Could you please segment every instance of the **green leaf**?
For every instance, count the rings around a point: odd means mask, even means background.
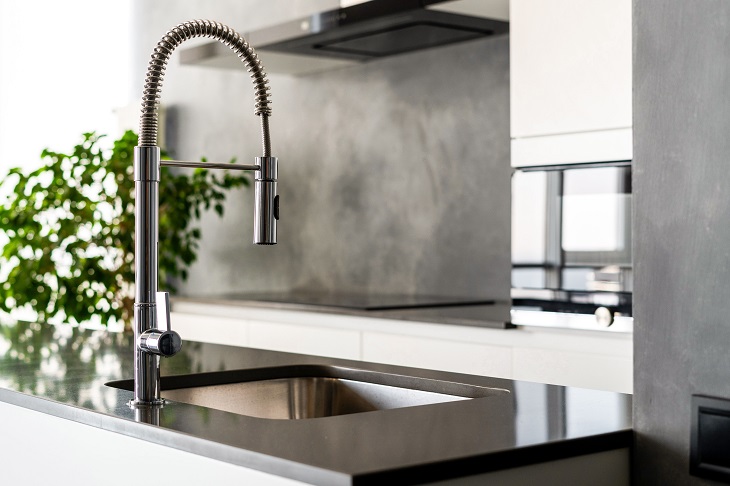
[[[42,167],[28,173],[19,167],[12,168],[0,183],[0,192],[8,196],[0,205],[0,231],[4,245],[0,250],[0,266],[7,277],[0,284],[0,310],[8,312],[14,308],[26,306],[35,310],[40,319],[64,319],[73,322],[81,322],[97,315],[103,323],[118,321],[130,322],[133,314],[134,250],[134,209],[133,152],[139,138],[133,131],[127,131],[118,139],[104,145],[104,135],[86,132],[68,154],[45,148],[41,153]],[[169,279],[187,279],[189,265],[196,260],[202,235],[197,223],[203,212],[212,205],[217,214],[223,215],[226,194],[233,188],[250,185],[248,176],[225,173],[217,178],[207,169],[173,173],[167,168],[162,168],[160,185],[159,252],[159,277],[165,288],[174,288]]]

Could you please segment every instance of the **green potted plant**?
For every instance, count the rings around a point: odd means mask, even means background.
[[[8,313],[17,308],[31,308],[40,321],[59,320],[74,323],[96,321],[105,325],[123,323],[128,329],[133,316],[134,248],[134,183],[132,175],[133,150],[137,143],[137,134],[128,130],[109,150],[101,147],[102,134],[85,133],[81,142],[68,154],[45,149],[42,154],[43,166],[27,173],[20,168],[11,169],[0,185],[0,245],[0,310]],[[160,184],[159,241],[159,279],[172,291],[170,280],[174,278],[187,279],[187,266],[196,260],[201,233],[195,224],[203,211],[212,208],[222,217],[224,210],[223,204],[228,190],[250,184],[246,174],[218,173],[199,168],[191,172],[175,172],[163,166]]]

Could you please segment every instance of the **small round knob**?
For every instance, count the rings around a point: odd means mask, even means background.
[[[606,307],[600,307],[596,309],[594,314],[597,322],[600,326],[609,327],[613,324],[614,320],[614,312]]]

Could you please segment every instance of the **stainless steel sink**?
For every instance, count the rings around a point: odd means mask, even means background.
[[[161,396],[166,399],[225,411],[248,416],[271,419],[310,419],[381,410],[428,405],[506,394],[507,389],[489,388],[450,382],[331,366],[303,365],[167,377],[163,377]],[[120,388],[128,388],[130,380],[108,384]]]
[[[468,399],[463,397],[336,378],[322,377],[295,377],[230,384],[168,390],[161,393],[163,398],[256,417],[275,419],[305,419],[422,405]]]

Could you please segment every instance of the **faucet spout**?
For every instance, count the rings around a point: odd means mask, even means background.
[[[160,358],[172,356],[180,350],[182,343],[180,336],[170,329],[168,294],[158,291],[158,221],[160,166],[160,149],[157,145],[159,97],[166,65],[174,49],[186,40],[196,37],[213,37],[231,48],[248,67],[255,89],[255,115],[261,117],[263,156],[256,158],[256,164],[249,166],[233,164],[224,167],[220,164],[207,164],[212,169],[255,170],[254,243],[269,245],[275,244],[277,239],[277,221],[279,217],[277,187],[277,158],[272,158],[268,119],[271,114],[269,84],[261,62],[253,49],[239,33],[221,23],[204,20],[195,20],[178,25],[166,33],[154,49],[148,68],[143,94],[139,144],[134,152],[135,208],[135,255],[134,354],[134,398],[129,404],[134,408],[159,406],[164,403],[160,396]],[[206,164],[175,161],[163,161],[168,165],[182,167],[198,167]]]

